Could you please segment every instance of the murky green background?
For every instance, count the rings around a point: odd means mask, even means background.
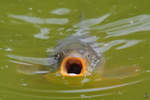
[[[44,100],[67,99],[75,100],[76,99],[106,100],[150,100],[149,96],[150,94],[150,83],[149,79],[150,65],[150,23],[150,1],[148,0],[79,0],[1,0],[0,3],[0,100]],[[85,20],[87,22],[85,26],[90,30],[86,30],[91,36],[95,36],[98,38],[98,42],[102,49],[106,62],[105,66],[105,70],[112,68],[117,68],[129,66],[139,66],[142,70],[140,75],[131,79],[127,79],[126,81],[119,80],[118,84],[114,82],[106,83],[108,87],[114,87],[112,88],[106,88],[102,85],[95,86],[95,83],[91,86],[87,87],[73,87],[61,84],[54,84],[44,78],[40,75],[34,75],[30,76],[21,74],[16,71],[17,64],[11,62],[9,57],[6,55],[15,55],[31,57],[47,57],[55,46],[58,40],[60,40],[73,34],[80,34],[78,35],[86,34],[86,32],[79,32],[80,27],[73,27],[82,21],[81,20]],[[125,82],[135,82],[136,84],[127,85],[123,86],[119,86],[119,84],[128,84]],[[83,89],[94,89],[89,91],[79,91]],[[64,90],[73,90],[74,92],[64,92]],[[74,90],[80,90],[76,93]],[[119,87],[115,88],[116,84]]]

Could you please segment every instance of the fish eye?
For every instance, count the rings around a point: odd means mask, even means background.
[[[60,54],[58,53],[57,52],[54,56],[56,60],[60,58]]]
[[[56,60],[58,60],[62,58],[64,54],[63,52],[58,52],[60,53],[56,53],[54,56]]]

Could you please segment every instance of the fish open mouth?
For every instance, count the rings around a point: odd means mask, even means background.
[[[64,58],[61,64],[61,66],[60,71],[63,76],[83,76],[84,75],[86,70],[86,66],[85,62],[82,58],[76,57],[67,57],[65,58]]]

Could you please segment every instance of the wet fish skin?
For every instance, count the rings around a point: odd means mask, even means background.
[[[65,57],[67,56],[74,55],[79,56],[85,60],[88,66],[87,71],[88,69],[88,73],[89,72],[97,71],[95,70],[99,67],[103,67],[99,65],[104,62],[103,59],[104,61],[102,54],[98,54],[96,53],[98,52],[94,51],[94,48],[90,46],[97,41],[94,41],[89,43],[82,41],[82,39],[89,38],[89,36],[71,36],[63,40],[59,41],[54,50],[54,54],[55,58],[57,61],[57,68],[59,68],[60,64]]]

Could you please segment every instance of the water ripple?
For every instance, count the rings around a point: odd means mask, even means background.
[[[112,95],[112,93],[108,93],[95,95],[86,95],[82,94],[77,96],[65,96],[67,97],[63,96],[42,96],[38,95],[26,94],[20,92],[10,91],[2,91],[4,92],[0,92],[2,95],[4,93],[10,96],[10,95],[21,96],[22,97],[23,96],[32,98],[36,98],[40,99],[38,98],[45,99],[62,99],[60,100],[65,99],[80,99],[81,97],[81,99],[85,98],[89,98],[102,97]]]
[[[12,18],[13,18],[27,22],[34,24],[52,24],[63,25],[68,23],[70,21],[66,18],[43,18],[30,16],[20,15],[9,14],[8,16]]]
[[[16,60],[23,61],[33,64],[47,65],[50,65],[55,63],[55,60],[52,58],[39,58],[31,57],[27,57],[12,55],[7,55],[8,57]]]
[[[54,10],[50,12],[53,14],[60,15],[64,15],[69,13],[70,11],[70,9],[66,8],[59,8]]]
[[[146,31],[150,30],[150,15],[137,15],[139,16],[129,17],[131,18],[122,19],[117,21],[102,25],[103,26],[97,26],[92,28],[92,30],[97,30],[106,32],[109,35],[104,38],[119,36],[127,35],[132,33],[142,31]]]
[[[41,28],[39,33],[35,34],[34,37],[38,39],[49,39],[48,33],[49,34],[50,33],[50,29],[48,28]]]
[[[111,41],[107,43],[99,43],[99,48],[98,49],[101,49],[97,51],[105,52],[111,49],[113,47],[118,45],[121,45],[121,46],[116,47],[117,50],[123,49],[128,47],[130,47],[132,46],[135,45],[143,41],[142,40],[114,40],[114,41]],[[121,45],[122,44],[122,45]]]
[[[9,95],[22,96],[20,97],[25,96],[32,98],[36,98],[47,99],[66,99],[81,98],[91,98],[100,97],[112,95],[114,93],[110,93],[94,94],[89,95],[91,94],[82,94],[84,93],[80,94],[77,94],[73,96],[71,95],[72,96],[68,95],[69,94],[67,93],[65,93],[66,94],[68,94],[65,96],[63,92],[52,90],[46,90],[48,91],[36,89],[27,88],[15,87],[17,86],[10,87],[9,85],[9,87],[4,84],[0,83],[0,87],[1,86],[5,87],[5,90],[7,87],[7,90],[0,91],[0,94],[5,94],[11,96]],[[53,94],[58,95],[60,96],[53,96]],[[36,95],[38,94],[40,93],[40,95]]]
[[[80,22],[72,26],[75,28],[78,28],[74,31],[76,31],[74,35],[78,35],[79,36],[84,35],[89,33],[89,30],[91,30],[90,27],[101,23],[112,14],[107,13],[109,14],[104,14],[106,15],[101,16],[98,18],[94,18],[83,20]]]
[[[79,93],[83,92],[81,93],[86,92],[91,92],[100,91],[112,89],[121,87],[131,85],[136,84],[143,81],[144,80],[140,80],[132,82],[116,85],[106,87],[98,88],[85,89],[75,90],[63,90],[58,92],[67,93]]]

